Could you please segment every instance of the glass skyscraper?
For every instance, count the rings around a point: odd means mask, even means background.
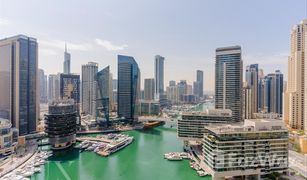
[[[215,109],[232,109],[232,121],[242,121],[242,67],[241,50],[241,46],[232,46],[230,47],[225,47],[216,49],[215,75],[215,95],[216,100]]]
[[[97,85],[97,89],[96,110],[96,117],[99,118],[105,118],[108,123],[109,120],[109,114],[111,110],[112,107],[111,106],[113,93],[112,88],[112,80],[110,72],[110,68],[108,65],[107,67],[98,72],[96,76]]]
[[[118,55],[118,116],[125,119],[129,121],[137,120],[138,114],[139,99],[140,87],[140,71],[138,65],[133,57],[129,56]]]
[[[193,83],[193,87],[194,85],[193,89],[194,93],[193,94],[197,96],[199,98],[203,97],[203,71],[199,70],[197,70],[197,75],[196,73],[197,77],[196,82]]]
[[[262,86],[263,90],[262,91],[263,93],[261,98],[263,99],[263,111],[269,113],[277,113],[281,115],[282,114],[283,106],[283,74],[278,70],[276,70],[275,73],[271,73],[264,77],[263,81],[262,82]]]
[[[80,102],[80,75],[70,74],[61,74],[60,77],[60,93],[61,99],[73,99],[75,104],[76,103],[79,104]]]
[[[36,132],[37,121],[39,114],[39,101],[38,78],[38,57],[37,53],[38,45],[36,39],[22,35],[11,37],[0,40],[0,85],[0,118],[3,118],[11,120],[13,127],[19,128],[19,134],[24,135]]]

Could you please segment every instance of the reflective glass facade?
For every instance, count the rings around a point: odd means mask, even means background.
[[[97,98],[96,102],[97,110],[97,117],[104,117],[108,122],[109,120],[110,105],[111,91],[112,91],[110,75],[110,68],[108,65],[107,67],[97,73],[96,77],[97,85]]]
[[[14,37],[0,40],[1,67],[0,70],[2,74],[6,74],[0,78],[1,84],[2,82],[7,85],[1,88],[0,116],[11,120],[13,127],[18,127],[20,136],[35,132],[37,123],[38,109],[37,105],[38,103],[38,92],[37,77],[38,71],[37,44],[36,39],[20,35]]]
[[[0,118],[9,119],[10,119],[12,114],[11,109],[12,102],[11,101],[11,95],[12,79],[11,81],[12,75],[12,68],[11,64],[12,60],[11,52],[13,47],[12,47],[11,43],[6,43],[2,44],[1,42],[0,49],[0,85],[1,83],[0,90]]]
[[[133,57],[128,56],[118,55],[118,115],[120,118],[124,118],[131,121],[136,120],[138,115],[138,106],[140,87],[140,71],[138,65],[134,59]]]
[[[60,77],[60,94],[62,99],[73,99],[75,103],[80,103],[80,75],[66,74],[61,74]]]
[[[216,51],[215,75],[215,95],[216,100],[215,109],[232,109],[232,121],[242,121],[242,69],[241,50],[241,46],[234,46],[232,47],[218,48]]]

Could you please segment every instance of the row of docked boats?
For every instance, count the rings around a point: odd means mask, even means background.
[[[28,160],[24,165],[3,177],[2,179],[5,180],[29,180],[31,176],[37,173],[41,172],[41,170],[40,166],[45,164],[45,163],[48,158],[48,157],[52,156],[52,152],[48,152],[42,151],[40,152],[38,152],[33,159]]]
[[[164,154],[164,158],[168,160],[175,161],[186,159],[190,159],[190,155],[188,153],[184,152],[172,152]]]
[[[104,156],[109,156],[109,155],[118,151],[123,148],[132,143],[133,139],[133,137],[129,137],[128,135],[118,134],[107,134],[109,135],[97,136],[96,139],[98,140],[101,138],[105,139],[106,138],[113,141],[110,141],[110,143],[101,142],[89,140],[86,140],[82,141],[79,145],[75,146],[80,149],[81,153],[83,151],[93,151],[99,155]]]
[[[202,177],[208,175],[208,173],[207,173],[203,170],[202,169],[196,162],[191,160],[190,163],[190,167],[195,170],[196,170],[197,174]]]

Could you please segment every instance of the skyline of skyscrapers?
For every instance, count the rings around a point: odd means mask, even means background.
[[[117,102],[118,110],[118,117],[126,119],[128,121],[132,121],[137,120],[138,116],[139,97],[140,91],[140,70],[137,63],[134,58],[130,56],[118,55],[118,104]]]
[[[36,39],[34,38],[23,35],[18,35],[0,40],[0,85],[0,118],[8,119],[12,122],[12,126],[18,129],[20,135],[25,135],[36,132],[38,117],[39,119],[39,104],[40,96],[39,98],[38,57],[38,44]]]
[[[154,71],[155,79],[155,93],[156,99],[160,99],[160,94],[163,94],[164,92],[164,62],[165,58],[159,55],[156,55],[155,58],[155,67]]]
[[[232,120],[237,122],[242,120],[242,90],[243,86],[242,75],[243,71],[242,67],[241,50],[241,46],[232,46],[228,47],[216,48],[215,75],[215,109],[228,109],[232,110]]]

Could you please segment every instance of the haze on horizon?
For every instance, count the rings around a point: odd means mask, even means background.
[[[214,57],[216,48],[225,46],[238,45],[242,46],[244,67],[249,64],[258,63],[260,67],[264,69],[264,73],[268,74],[279,68],[286,76],[287,72],[287,63],[290,47],[290,31],[292,27],[306,17],[306,1],[298,0],[294,3],[290,0],[261,0],[255,1],[233,0],[210,0],[180,1],[172,0],[168,1],[156,0],[145,1],[139,0],[88,1],[74,0],[63,1],[57,0],[40,1],[36,0],[21,1],[13,0],[0,0],[0,39],[19,34],[23,34],[37,38],[39,45],[39,67],[49,74],[63,71],[64,48],[66,43],[72,58],[71,72],[80,73],[82,64],[92,61],[99,63],[99,70],[110,64],[113,77],[117,77],[117,54],[132,55],[138,63],[141,70],[142,84],[144,78],[154,78],[154,56],[158,54],[165,57],[165,85],[167,86],[169,80],[176,80],[187,79],[190,85],[196,79],[196,69],[204,70],[204,91],[214,91]]]

